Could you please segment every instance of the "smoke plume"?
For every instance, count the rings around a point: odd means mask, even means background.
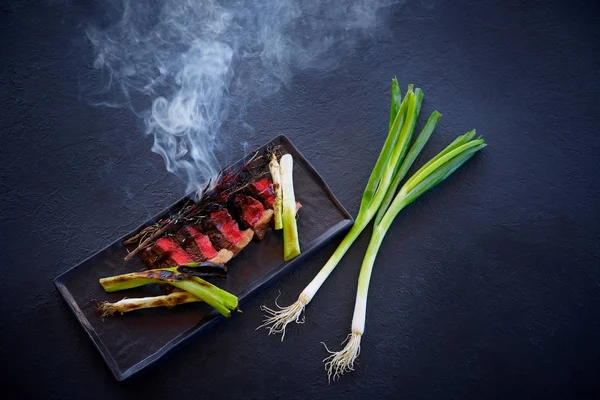
[[[163,156],[167,169],[187,182],[187,193],[200,192],[221,169],[214,153],[221,143],[219,133],[224,120],[243,121],[243,113],[249,104],[272,94],[289,82],[294,71],[310,69],[329,70],[337,67],[345,53],[360,40],[385,23],[386,10],[393,0],[322,1],[318,0],[267,0],[263,1],[167,0],[158,2],[146,0],[122,0],[103,3],[108,17],[104,23],[90,24],[85,31],[95,51],[94,67],[100,71],[103,82],[103,105],[130,107],[143,120],[146,132],[155,139],[151,150]]]

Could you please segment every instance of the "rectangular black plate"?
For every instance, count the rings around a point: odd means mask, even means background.
[[[56,278],[54,283],[105,360],[117,380],[123,380],[153,364],[216,322],[225,319],[204,304],[196,303],[178,306],[171,309],[160,308],[136,311],[108,318],[103,321],[95,309],[96,301],[117,301],[125,297],[141,297],[160,293],[158,288],[151,286],[114,293],[105,293],[98,282],[99,278],[145,269],[144,265],[137,257],[129,262],[123,261],[127,251],[121,243],[125,238],[169,214],[184,202],[184,198],[142,225],[137,229]],[[282,153],[290,153],[294,158],[294,182],[296,198],[303,206],[299,214],[298,227],[302,255],[288,262],[283,261],[283,245],[281,232],[269,231],[262,242],[252,242],[228,264],[228,279],[212,281],[219,286],[239,296],[241,305],[256,290],[282,276],[305,258],[348,228],[354,220],[337,200],[319,174],[285,136],[279,136],[256,151],[262,151],[269,146],[280,145]],[[247,160],[241,160],[229,168],[234,168]],[[243,319],[243,313],[231,316]]]

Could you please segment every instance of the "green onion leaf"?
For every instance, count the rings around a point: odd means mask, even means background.
[[[384,172],[389,163],[401,133],[401,129],[404,123],[406,111],[410,98],[414,95],[410,86],[409,89],[400,106],[394,120],[389,129],[389,131],[379,156],[370,176],[362,197],[357,220],[363,215],[370,206],[373,199],[378,189]]]
[[[433,158],[419,169],[406,183],[408,184],[411,180],[414,180],[418,176],[420,172],[427,168],[434,162],[441,157],[445,156],[449,152],[472,140],[476,133],[475,129],[468,132],[458,137],[443,150],[439,153]]]
[[[388,131],[391,130],[391,127],[397,115],[401,105],[402,101],[401,91],[398,84],[397,78],[392,78],[391,95],[390,118],[389,124]]]
[[[378,225],[392,202],[400,184],[429,139],[435,128],[441,116],[441,115],[438,111],[434,111],[429,118],[425,126],[413,144],[405,159],[396,173],[393,181],[377,213],[374,224]]]

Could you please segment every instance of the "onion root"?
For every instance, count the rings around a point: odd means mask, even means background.
[[[302,294],[298,300],[289,306],[285,307],[278,306],[276,299],[275,303],[279,310],[272,309],[264,305],[259,308],[266,314],[262,325],[257,328],[257,330],[264,327],[269,330],[269,335],[282,333],[281,342],[285,336],[285,331],[288,324],[294,322],[300,324],[304,323],[304,313],[305,307],[308,302],[304,301]]]
[[[346,339],[342,344],[347,343],[341,351],[335,352],[330,351],[324,343],[323,344],[330,355],[323,360],[325,363],[325,368],[327,372],[329,382],[333,379],[334,381],[339,379],[340,376],[347,372],[354,371],[354,361],[358,358],[361,349],[360,346],[362,334],[358,332],[354,331],[348,335]]]

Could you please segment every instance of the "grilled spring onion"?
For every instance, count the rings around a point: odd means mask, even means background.
[[[383,240],[393,221],[399,212],[427,191],[449,176],[477,152],[487,146],[482,138],[474,139],[475,129],[459,137],[406,181],[400,190],[395,196],[393,201],[383,214],[379,222],[375,225],[360,271],[353,319],[350,333],[344,348],[338,352],[332,352],[327,349],[331,355],[324,360],[329,379],[337,379],[342,374],[353,370],[353,364],[360,352],[360,344],[362,335],[364,334],[367,298],[369,283],[375,259]]]
[[[300,249],[297,226],[296,219],[297,208],[295,198],[293,184],[293,157],[289,154],[284,154],[280,160],[281,185],[283,201],[282,208],[283,235],[284,237],[284,258],[286,261],[294,258],[300,254]]]
[[[394,178],[407,171],[416,157],[422,146],[416,148],[414,156],[407,163],[403,163],[411,140],[423,98],[423,92],[419,89],[413,90],[413,86],[409,85],[407,93],[403,100],[400,91],[397,80],[393,78],[392,82],[389,132],[369,179],[362,197],[359,212],[354,224],[331,257],[315,277],[302,292],[296,301],[289,306],[275,310],[265,306],[260,307],[266,315],[263,324],[258,327],[265,327],[269,330],[269,334],[281,333],[284,340],[286,326],[291,322],[304,323],[302,315],[305,308],[343,257],[353,243],[375,215],[383,202],[390,187],[396,181]],[[430,118],[425,130],[431,134],[439,118],[439,113],[435,112]],[[406,165],[405,171],[402,165]]]
[[[283,227],[283,221],[282,217],[283,207],[281,180],[280,166],[275,154],[273,154],[270,162],[269,167],[273,183],[275,194],[276,195],[275,202],[273,207],[274,211],[274,230],[281,230]]]
[[[176,292],[166,295],[162,295],[150,297],[138,298],[126,298],[114,303],[104,302],[98,305],[98,309],[102,314],[102,318],[118,313],[124,314],[123,313],[146,308],[165,307],[172,307],[181,304],[201,301],[200,299],[190,293],[184,291],[182,292]]]
[[[98,280],[106,292],[113,292],[133,288],[155,283],[167,283],[189,293],[213,307],[223,315],[227,317],[231,316],[231,310],[237,310],[238,305],[238,301],[237,297],[230,293],[213,285],[206,281],[198,277],[177,272],[177,267],[144,271],[104,278]]]

